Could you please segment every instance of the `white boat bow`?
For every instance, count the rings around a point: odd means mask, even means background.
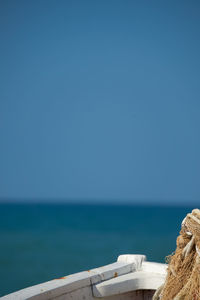
[[[116,262],[105,266],[55,279],[47,282],[23,289],[14,293],[9,294],[0,298],[3,300],[23,300],[27,299],[36,300],[48,300],[52,299],[61,300],[93,300],[97,299],[122,300],[128,300],[132,299],[137,300],[143,299],[144,300],[151,299],[156,289],[163,284],[166,276],[166,264],[155,263],[146,261],[146,257],[143,255],[120,255]]]

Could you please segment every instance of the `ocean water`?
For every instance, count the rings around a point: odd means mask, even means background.
[[[73,273],[108,264],[114,262],[120,254],[145,254],[150,261],[165,262],[165,257],[173,252],[176,246],[176,238],[179,233],[181,221],[187,213],[191,211],[192,207],[170,207],[148,206],[114,205],[46,204],[0,204],[0,296],[39,283]]]

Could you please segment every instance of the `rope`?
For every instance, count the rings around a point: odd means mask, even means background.
[[[194,209],[191,213],[187,214],[182,223],[181,228],[180,234],[177,239],[177,246],[175,254],[171,255],[170,258],[166,280],[164,284],[158,289],[154,295],[153,300],[200,300],[200,209]]]

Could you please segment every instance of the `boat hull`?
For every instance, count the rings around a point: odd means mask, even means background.
[[[166,265],[155,263],[145,261],[145,256],[141,255],[121,255],[115,263],[98,268],[66,276],[33,286],[2,297],[1,300],[23,300],[27,299],[36,300],[48,300],[52,299],[61,300],[122,300],[150,300],[158,287],[164,282],[166,274]]]

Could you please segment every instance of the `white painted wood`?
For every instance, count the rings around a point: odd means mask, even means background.
[[[110,279],[114,277],[133,272],[135,268],[135,264],[131,262],[128,263],[124,262],[116,262],[109,265],[78,273],[63,277],[60,279],[56,279],[37,285],[24,289],[8,295],[1,298],[3,300],[10,300],[14,299],[18,300],[27,299],[32,299],[36,300],[38,299],[42,300],[51,299],[70,292],[92,284],[101,282],[101,281]]]
[[[92,284],[93,284],[119,276],[135,271],[135,262],[126,262],[116,261],[118,262],[101,267],[93,269],[90,272],[89,271]]]
[[[167,264],[164,264],[152,262],[148,262],[144,261],[142,264],[142,266],[141,270],[146,272],[150,272],[166,275],[167,268]]]
[[[118,256],[118,257],[117,261],[120,262],[133,263],[134,265],[134,270],[136,271],[141,269],[142,263],[146,260],[146,256],[144,255],[137,255],[125,254],[127,255],[122,255]]]
[[[2,299],[8,300],[6,299],[13,300],[32,299],[36,300],[38,299],[42,300],[51,299],[70,292],[74,290],[79,289],[83,287],[88,286],[91,284],[89,275],[87,271],[82,272],[78,273],[72,275],[66,276],[59,279],[56,279],[40,284],[27,288],[21,290],[11,294],[5,296],[0,299],[4,300]]]
[[[94,300],[94,298],[93,296],[91,287],[85,287],[80,289],[79,289],[69,293],[62,295],[61,295],[54,300]]]
[[[121,255],[115,263],[105,266],[67,276],[24,289],[0,298],[3,300],[23,300],[27,299],[36,300],[48,300],[52,299],[61,300],[85,300],[96,300],[95,296],[107,300],[106,296],[112,297],[108,300],[119,300],[123,299],[130,300],[128,299],[140,300],[139,295],[141,294],[142,299],[151,299],[149,295],[153,292],[152,291],[146,292],[144,291],[139,294],[139,292],[135,292],[134,289],[156,289],[158,285],[162,285],[165,272],[166,266],[155,263],[144,262],[145,256],[141,255]],[[127,296],[127,298],[121,298],[122,293]],[[132,294],[134,298],[130,298]]]
[[[121,277],[111,279],[100,283],[93,286],[93,293],[95,297],[100,297],[98,298],[107,297],[113,295],[122,294],[130,291],[141,290],[148,290],[150,289],[155,290],[161,285],[162,285],[165,279],[165,275],[157,273],[146,272],[142,271],[137,271],[139,272],[136,272],[120,276]]]

